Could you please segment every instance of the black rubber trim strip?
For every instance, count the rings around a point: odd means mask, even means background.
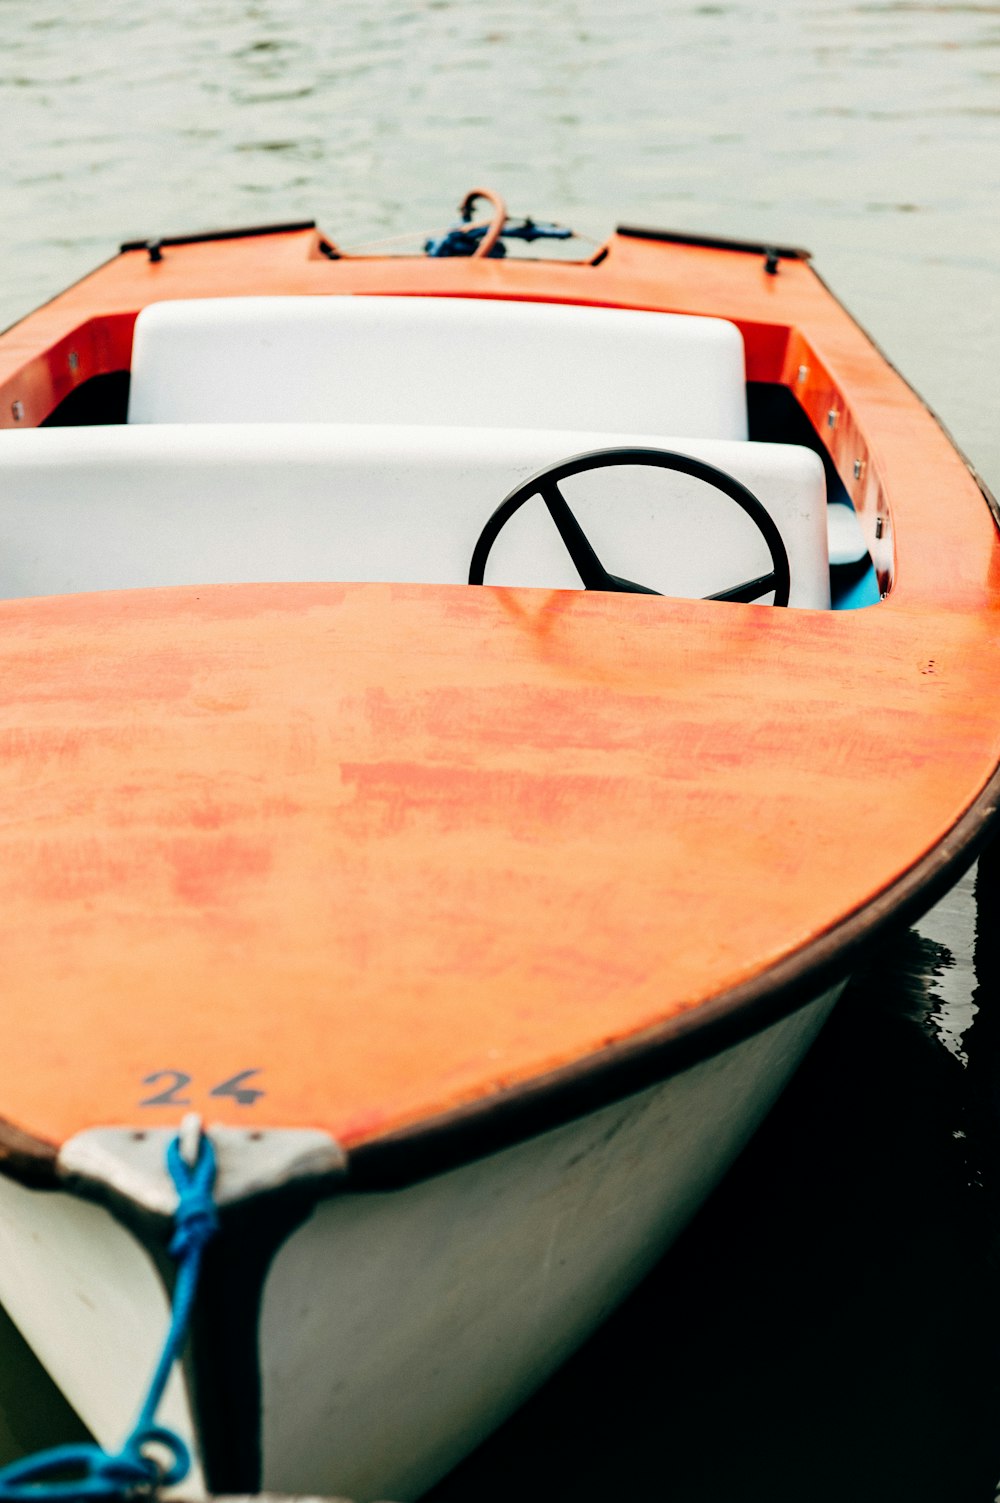
[[[152,242],[162,246],[174,246],[249,238],[316,229],[316,223],[313,219],[293,222],[234,228],[170,236],[154,236],[122,243],[119,248],[120,253],[147,249]]]
[[[778,257],[793,260],[811,260],[812,253],[805,248],[781,246],[772,243],[749,241],[740,239],[625,225],[618,225],[615,232],[620,236],[658,242],[673,243],[707,248],[728,250],[763,255],[774,252]]]
[[[952,887],[1000,825],[1000,771],[996,770],[982,792],[944,840],[888,889],[819,938],[760,975],[636,1038],[608,1047],[558,1071],[531,1080],[428,1122],[420,1123],[350,1151],[348,1169],[352,1189],[394,1189],[457,1166],[557,1126],[671,1076],[743,1040],[789,1014],[848,976],[866,951],[892,927],[914,921]]]
[[[205,1250],[201,1286],[193,1319],[185,1366],[196,1431],[201,1437],[201,1459],[211,1496],[258,1495],[262,1485],[263,1446],[262,1429],[261,1315],[267,1278],[279,1251],[315,1210],[315,1196],[302,1186],[294,1194],[274,1194],[261,1201],[240,1202],[223,1210],[219,1235]]]
[[[120,245],[118,254],[138,250],[148,251],[152,244],[170,246],[264,236],[273,234],[298,232],[318,228],[314,220],[212,231],[168,237],[151,236],[144,239],[125,242]],[[0,336],[5,335],[42,309],[48,307],[101,271],[112,265],[116,257],[112,256],[84,273],[78,278],[35,307],[18,316],[12,324],[0,329]]]

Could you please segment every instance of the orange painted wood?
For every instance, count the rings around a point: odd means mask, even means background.
[[[0,1058],[0,1097],[7,1116],[54,1140],[93,1123],[176,1117],[176,1109],[136,1111],[145,1075],[170,1068],[194,1075],[197,1101],[215,1120],[244,1121],[246,1109],[206,1098],[207,1087],[249,1067],[263,1070],[254,1121],[326,1127],[349,1144],[557,1066],[738,983],[867,900],[953,822],[998,756],[995,628],[957,613],[931,623],[887,610],[813,616],[803,644],[800,612],[569,593],[409,587],[304,585],[137,592],[9,603],[0,608],[1,768],[6,814],[0,839],[6,1016],[18,1022]]]
[[[2,401],[52,402],[67,341],[86,328],[92,368],[115,369],[136,309],[152,296],[312,290],[548,297],[725,314],[745,328],[751,372],[797,389],[857,499],[891,591],[883,606],[842,615],[585,593],[372,585],[211,586],[0,603],[0,904],[7,1031],[0,1057],[0,1116],[53,1143],[91,1125],[176,1122],[179,1106],[139,1107],[154,1072],[189,1074],[186,1095],[211,1121],[324,1128],[354,1146],[594,1056],[759,975],[880,895],[941,841],[991,778],[1000,759],[1000,550],[993,518],[966,466],[931,417],[804,264],[786,261],[772,278],[756,256],[617,239],[599,268],[526,262],[318,261],[310,233],[166,250],[159,266],[133,251],[0,338]],[[250,1107],[208,1091],[247,1069],[266,1094]]]

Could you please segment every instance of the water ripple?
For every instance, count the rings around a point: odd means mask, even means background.
[[[1000,247],[993,227],[1000,166],[996,126],[1000,6],[899,0],[639,0],[552,0],[541,10],[533,0],[380,0],[379,6],[318,6],[308,0],[160,0],[155,8],[118,0],[88,0],[67,28],[63,0],[2,0],[5,46],[0,94],[11,208],[0,222],[0,324],[86,271],[83,243],[109,248],[130,235],[263,218],[315,217],[344,242],[446,224],[466,183],[495,180],[514,209],[577,221],[597,235],[616,218],[812,244],[824,267],[946,415],[987,473],[1000,452],[995,426],[997,350],[994,278],[1000,274]],[[931,337],[912,312],[926,303],[922,278],[939,265],[951,268],[947,294],[934,287],[943,326]],[[975,357],[940,358],[943,330],[974,340]]]

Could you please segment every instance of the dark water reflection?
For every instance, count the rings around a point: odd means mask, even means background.
[[[428,1497],[435,1503],[571,1497],[577,1503],[632,1496],[682,1503],[845,1503],[990,1503],[1000,1471],[1000,1017],[998,1009],[1000,857],[996,851],[924,923],[893,938],[853,983],[810,1057],[754,1142],[676,1248],[594,1340],[510,1423]],[[971,983],[964,1012],[978,1011],[960,1041],[967,1065],[953,1051],[952,1013],[963,1008],[952,982],[957,968]],[[952,964],[970,927],[976,936],[960,967]]]

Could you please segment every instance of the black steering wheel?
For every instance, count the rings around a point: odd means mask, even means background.
[[[558,487],[560,481],[585,472],[617,466],[637,465],[676,471],[700,479],[726,494],[751,518],[769,548],[771,571],[705,598],[718,601],[751,602],[774,590],[774,606],[787,606],[790,592],[790,573],[787,552],[777,527],[763,504],[733,476],[697,458],[669,451],[642,447],[617,447],[580,454],[544,469],[510,492],[489,518],[476,543],[469,570],[469,585],[482,585],[488,556],[498,534],[518,509],[535,494],[540,495],[545,504],[586,589],[658,595],[658,591],[607,572]]]

